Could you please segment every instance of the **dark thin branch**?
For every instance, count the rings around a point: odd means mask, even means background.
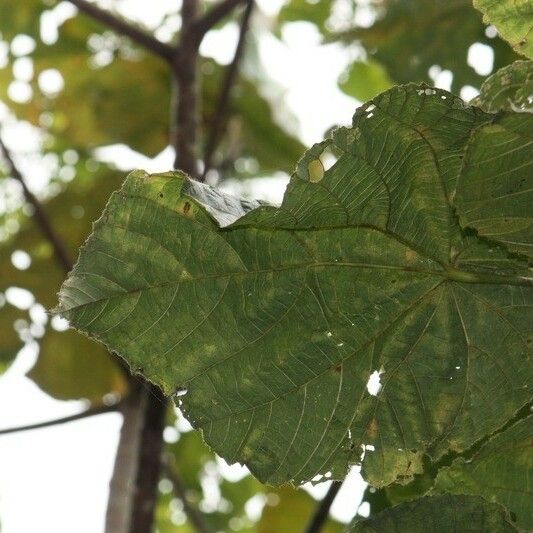
[[[242,19],[239,37],[233,60],[229,67],[227,68],[223,85],[219,97],[213,118],[211,122],[211,128],[205,151],[203,178],[204,179],[211,167],[214,154],[224,129],[225,122],[227,118],[227,110],[232,88],[236,81],[239,69],[239,65],[243,55],[245,47],[246,36],[249,26],[251,16],[254,6],[254,0],[247,0],[247,4]]]
[[[102,406],[94,407],[80,413],[57,419],[34,424],[3,429],[0,429],[0,435],[2,435],[20,432],[38,429],[60,425],[78,420],[111,412],[117,412],[120,407],[120,403],[108,406]]]
[[[328,518],[330,508],[342,485],[342,482],[338,481],[334,481],[331,485],[327,493],[318,506],[310,522],[305,530],[305,533],[319,533],[323,527]]]
[[[22,175],[18,168],[15,164],[10,152],[0,137],[0,153],[7,163],[12,177],[21,184],[26,201],[31,204],[34,210],[34,216],[42,232],[52,245],[56,259],[60,264],[67,274],[72,267],[72,263],[69,257],[63,242],[54,230],[50,222],[39,201],[35,196],[28,188]]]
[[[195,179],[197,175],[197,157],[199,104],[198,51],[199,43],[194,30],[194,25],[198,12],[198,0],[183,0],[182,9],[182,23],[180,47],[180,52],[175,58],[173,69],[174,82],[177,89],[174,94],[175,102],[173,106],[175,113],[171,135],[171,143],[175,150],[175,168],[179,168]]]
[[[172,483],[175,494],[182,502],[184,511],[188,519],[198,533],[210,533],[210,530],[203,517],[194,504],[191,503],[188,496],[186,486],[173,461],[167,456],[164,460],[165,473]]]
[[[204,15],[196,20],[193,26],[193,30],[197,39],[201,41],[204,36],[208,31],[225,17],[238,5],[245,2],[247,0],[223,0]]]
[[[82,12],[88,15],[117,33],[121,34],[128,37],[136,43],[154,53],[160,57],[170,62],[176,54],[176,50],[141,30],[108,12],[85,0],[68,0]]]

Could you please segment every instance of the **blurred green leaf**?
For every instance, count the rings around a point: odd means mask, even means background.
[[[108,392],[124,393],[126,385],[121,371],[106,350],[95,343],[72,333],[60,333],[47,326],[43,339],[37,338],[40,343],[40,356],[30,376],[40,388],[52,396],[61,399],[87,398],[95,402]],[[55,304],[57,291],[64,276],[64,272],[55,259],[51,245],[44,237],[34,218],[21,214],[21,229],[7,241],[0,243],[0,292],[14,286],[30,291],[38,302],[48,309]],[[45,212],[74,261],[77,249],[90,232],[93,220],[98,217],[110,193],[122,182],[119,174],[103,166],[96,172],[87,170],[88,159],[82,157],[75,166],[77,174],[73,181],[67,184],[54,183],[64,190],[43,205]],[[0,345],[0,371],[7,369],[7,362],[13,360],[23,343],[19,335],[14,329],[14,322],[23,317],[30,326],[31,320],[27,313],[7,305],[0,309],[0,331],[6,332]],[[19,250],[27,253],[32,261],[25,271],[15,267],[11,260],[12,253]]]
[[[367,52],[370,58],[381,64],[396,83],[402,83],[423,81],[433,83],[428,70],[434,65],[443,70],[450,70],[453,74],[452,91],[458,92],[461,87],[468,85],[479,88],[485,76],[477,73],[467,62],[469,47],[477,42],[493,49],[494,57],[493,71],[500,68],[515,60],[516,55],[506,43],[497,37],[490,39],[487,35],[479,13],[472,7],[471,0],[382,0],[371,3],[378,14],[376,22],[368,28],[360,27],[330,35],[329,39],[339,39],[347,43],[360,42]]]
[[[103,31],[101,27],[82,15],[68,20],[59,28],[59,39],[52,46],[40,45],[32,55],[35,73],[32,82],[34,96],[29,103],[12,105],[19,117],[39,126],[43,112],[51,113],[53,118],[47,129],[57,140],[68,139],[69,146],[86,151],[97,146],[118,143],[126,143],[134,149],[153,156],[168,144],[168,136],[170,89],[170,75],[166,64],[141,50],[133,49],[125,44],[125,40]],[[39,75],[50,69],[58,70],[64,80],[64,88],[56,95],[43,92],[42,87],[39,83]],[[0,89],[3,98],[7,88],[5,80]],[[88,44],[89,37],[93,43],[92,50]]]
[[[166,449],[172,456],[176,465],[179,465],[179,473],[188,489],[201,494],[201,487],[199,475],[204,465],[209,461],[215,461],[215,455],[207,446],[198,432],[191,431],[186,433],[181,434],[179,440],[175,443],[166,445]]]
[[[23,34],[35,37],[39,35],[40,19],[40,14],[47,8],[42,0],[2,0],[0,3],[0,36],[5,40],[10,40],[19,34]]]
[[[15,328],[15,323],[19,320],[24,320],[30,323],[26,312],[22,311],[8,303],[4,303],[0,308],[0,329],[2,332],[0,340],[0,375],[8,369],[18,352],[22,348],[23,343],[18,332]],[[0,298],[3,298],[0,292]]]
[[[30,102],[23,104],[15,103],[11,106],[18,116],[36,125],[43,124],[43,113],[47,114],[46,122],[48,133],[52,134],[53,148],[57,150],[73,147],[86,151],[97,146],[124,143],[136,150],[153,156],[168,145],[169,114],[171,83],[168,65],[143,52],[125,45],[125,41],[101,30],[98,26],[85,17],[79,16],[69,20],[61,26],[59,40],[51,46],[40,45],[33,54],[35,74],[31,83],[34,95]],[[217,157],[224,177],[263,175],[282,170],[290,172],[294,161],[304,152],[304,146],[274,121],[271,106],[259,93],[257,87],[242,76],[235,85],[228,112],[228,125]],[[210,59],[202,59],[203,84],[202,123],[206,133],[209,129],[225,69]],[[56,68],[64,78],[65,88],[57,95],[44,94],[38,82],[40,73]],[[9,68],[0,69],[0,98],[7,100],[7,90],[14,77]],[[250,158],[254,160],[250,171],[233,165],[238,158]],[[109,50],[103,55],[90,51],[87,42],[90,37],[92,43]]]
[[[220,153],[228,155],[232,164],[240,157],[250,157],[256,161],[258,167],[242,174],[247,177],[255,177],[280,171],[290,173],[296,160],[304,153],[305,149],[303,144],[285,131],[274,122],[270,104],[260,96],[258,90],[252,82],[242,78],[234,91],[234,95],[229,107],[229,117],[227,131],[220,148]],[[204,124],[207,132],[222,79],[223,70],[214,63],[209,61],[211,74],[206,74],[204,81]],[[238,174],[238,170],[232,169],[230,174]]]
[[[36,364],[27,374],[44,392],[59,400],[86,399],[94,404],[98,404],[106,393],[115,393],[121,396],[125,395],[128,389],[128,383],[125,373],[112,358],[111,354],[103,347],[72,331],[59,332],[49,329],[40,344],[40,352]]]
[[[326,30],[326,23],[334,3],[333,0],[289,0],[282,8],[279,14],[278,19],[279,23],[296,22],[304,21],[313,23],[324,33]]]
[[[202,516],[207,525],[214,531],[220,531],[226,529],[230,517],[237,517],[242,519],[244,524],[248,522],[244,512],[245,503],[255,494],[263,490],[262,485],[252,476],[248,475],[235,482],[231,482],[221,477],[217,480],[223,508],[208,512],[202,512],[200,503],[206,496],[200,480],[208,468],[212,475],[215,468],[216,456],[203,441],[200,433],[191,431],[186,433],[181,433],[178,441],[171,444],[166,444],[165,448],[170,457],[171,468],[175,468],[187,493],[189,500]],[[162,515],[166,517],[166,513],[161,511]]]
[[[378,94],[390,88],[393,84],[386,70],[379,63],[372,61],[362,62],[364,61],[358,61],[351,64],[347,72],[342,75],[339,84],[340,88],[347,94],[357,99],[362,102],[369,100]]]
[[[271,492],[263,511],[261,518],[257,526],[257,533],[288,532],[302,531],[307,523],[310,521],[318,503],[302,489],[296,490],[292,487],[283,487]],[[343,526],[332,519],[328,519],[321,530],[323,533],[339,533],[343,531]]]

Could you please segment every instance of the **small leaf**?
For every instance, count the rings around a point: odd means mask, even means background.
[[[473,0],[474,6],[484,14],[484,22],[488,24],[494,24],[504,39],[508,41],[517,52],[533,59],[533,3],[529,0]]]
[[[532,295],[527,267],[477,238],[462,234],[452,204],[463,153],[472,131],[494,118],[446,92],[421,85],[392,88],[356,111],[353,128],[340,128],[330,139],[311,148],[298,164],[280,207],[247,203],[190,180],[178,172],[151,176],[141,171],[130,174],[120,191],[114,193],[60,293],[59,311],[77,328],[111,347],[170,395],[179,389],[182,393],[176,400],[194,427],[202,430],[205,441],[228,462],[244,462],[261,481],[277,484],[289,481],[300,483],[331,471],[332,478],[343,478],[350,464],[358,463],[365,446],[364,475],[375,486],[407,481],[421,470],[423,453],[438,457],[450,449],[460,452],[500,427],[531,398],[528,389]],[[340,156],[317,183],[308,166],[330,148]],[[370,376],[380,369],[381,389],[376,395],[366,388]],[[486,396],[494,401],[487,411]]]
[[[490,503],[479,497],[446,495],[426,497],[387,509],[365,520],[358,519],[349,530],[350,533],[394,533],[398,532],[421,533],[453,533],[459,531],[463,533],[509,533],[518,531],[503,507],[494,503]]]

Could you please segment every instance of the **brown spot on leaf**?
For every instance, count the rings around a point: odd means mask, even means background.
[[[185,202],[183,208],[183,212],[186,216],[189,213],[191,206],[189,202]]]
[[[413,262],[417,260],[418,254],[415,252],[411,250],[407,250],[405,253],[405,259],[409,262]]]
[[[369,424],[367,428],[367,432],[366,432],[368,436],[371,440],[375,440],[377,438],[378,434],[378,423],[377,421],[374,417]]]
[[[340,363],[336,365],[333,368],[333,369],[336,373],[340,373],[342,369],[342,363]]]

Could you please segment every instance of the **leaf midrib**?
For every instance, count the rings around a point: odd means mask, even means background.
[[[441,271],[428,269],[369,263],[322,261],[324,262],[302,263],[281,267],[251,270],[222,273],[182,279],[121,292],[110,296],[97,299],[66,309],[58,308],[59,312],[68,312],[105,301],[145,291],[174,286],[178,284],[199,282],[209,279],[222,279],[228,277],[245,276],[289,271],[302,269],[336,267],[389,270],[417,274],[439,277],[452,281],[456,281],[464,283],[529,286],[533,285],[533,279],[521,276],[506,276],[497,274],[479,273],[466,270],[461,270],[450,267]],[[77,276],[96,276],[109,281],[113,281],[100,274],[78,271]]]

